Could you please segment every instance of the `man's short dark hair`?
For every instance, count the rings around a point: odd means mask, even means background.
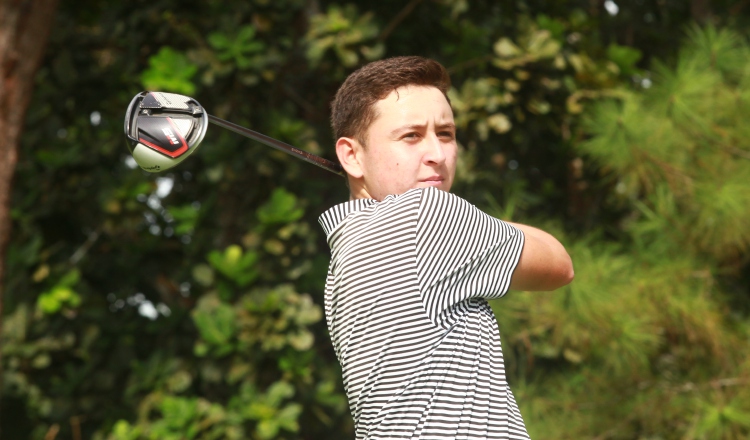
[[[366,145],[366,132],[377,116],[374,105],[394,90],[409,85],[437,87],[448,100],[447,92],[450,86],[450,79],[447,70],[439,63],[433,60],[417,56],[400,56],[377,61],[367,64],[349,75],[337,92],[332,104],[331,122],[335,138],[347,137],[354,138],[362,145]]]

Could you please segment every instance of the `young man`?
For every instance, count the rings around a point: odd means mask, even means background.
[[[319,217],[332,252],[326,285],[325,306],[328,329],[343,372],[343,379],[358,439],[528,439],[522,416],[506,381],[497,322],[486,300],[503,296],[508,290],[552,290],[569,283],[573,277],[572,262],[562,245],[550,235],[532,227],[504,222],[486,215],[465,200],[449,193],[454,178],[457,150],[453,114],[446,94],[450,84],[446,70],[437,62],[418,57],[396,57],[368,64],[348,77],[339,90],[332,105],[332,124],[337,140],[336,153],[348,176],[351,200],[331,208]]]

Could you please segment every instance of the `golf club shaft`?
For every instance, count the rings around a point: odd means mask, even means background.
[[[298,149],[290,145],[260,133],[208,114],[208,120],[212,123],[239,134],[296,157],[339,175],[345,177],[346,174],[340,165],[331,161],[307,152]]]

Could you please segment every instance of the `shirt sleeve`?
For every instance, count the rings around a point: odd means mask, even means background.
[[[434,320],[447,309],[470,298],[499,298],[507,292],[513,272],[518,264],[524,243],[524,235],[520,230],[507,223],[486,214],[462,198],[434,188],[423,190],[416,227],[416,249],[417,267],[420,291],[427,313]]]

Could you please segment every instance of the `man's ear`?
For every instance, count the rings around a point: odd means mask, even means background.
[[[352,138],[342,137],[336,141],[336,153],[340,163],[346,172],[352,177],[357,179],[363,176],[362,166],[359,160],[360,158],[360,154],[363,148],[357,140]]]

